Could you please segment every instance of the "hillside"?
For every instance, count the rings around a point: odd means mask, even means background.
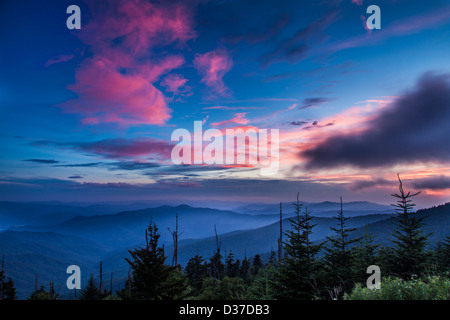
[[[161,242],[171,241],[171,236],[167,229],[175,227],[176,213],[179,217],[179,225],[184,231],[183,238],[205,238],[214,234],[214,226],[216,225],[219,232],[224,233],[239,230],[252,229],[272,223],[278,219],[278,215],[247,215],[229,211],[206,208],[196,208],[184,205],[174,207],[169,206],[122,212],[110,215],[100,215],[85,217],[76,217],[58,224],[43,226],[26,226],[15,228],[16,231],[53,232],[77,236],[101,243],[107,246],[112,246],[116,248],[134,246],[142,241],[142,235],[151,220],[157,223],[161,236]]]

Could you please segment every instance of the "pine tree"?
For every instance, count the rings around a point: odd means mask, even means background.
[[[438,268],[439,272],[450,272],[450,236],[447,236],[445,240],[441,242],[436,250],[435,257],[436,255],[436,261]]]
[[[230,251],[226,259],[225,266],[225,275],[229,277],[237,277],[239,274],[240,261],[238,260],[234,260],[234,255],[232,251]]]
[[[185,267],[185,271],[186,275],[189,280],[190,284],[193,289],[193,294],[196,296],[200,294],[202,286],[203,280],[206,276],[207,272],[207,267],[205,261],[201,255],[197,255],[190,259]]]
[[[421,275],[426,269],[430,257],[429,253],[425,250],[427,246],[430,234],[425,234],[424,229],[424,216],[419,216],[413,213],[413,209],[415,205],[412,201],[413,197],[417,196],[420,192],[413,193],[404,191],[402,182],[398,174],[399,186],[399,192],[391,195],[399,200],[394,204],[396,215],[395,220],[396,228],[392,234],[396,238],[392,240],[394,246],[393,251],[393,255],[390,255],[389,260],[390,271],[394,274],[402,277],[409,280],[413,275]]]
[[[32,293],[27,299],[28,300],[51,300],[50,295],[50,294],[45,288],[42,284],[39,289],[35,289]]]
[[[256,254],[253,259],[252,268],[251,266],[250,271],[252,275],[256,275],[258,273],[259,269],[263,267],[264,266],[260,256],[259,254]]]
[[[317,289],[316,276],[318,268],[316,257],[321,248],[321,244],[313,244],[310,239],[312,230],[315,225],[311,224],[311,216],[307,209],[302,213],[302,205],[299,201],[297,193],[297,202],[293,203],[295,210],[295,217],[290,219],[291,226],[290,230],[285,233],[287,240],[284,244],[284,257],[281,261],[276,276],[277,285],[275,294],[277,298],[284,299],[311,299],[317,296]]]
[[[16,300],[17,298],[16,291],[13,280],[10,278],[6,279],[4,267],[4,255],[2,258],[2,266],[0,272],[0,300]]]
[[[245,256],[241,264],[239,271],[239,276],[243,279],[245,283],[248,283],[250,280],[250,263],[246,256]]]
[[[94,279],[93,274],[91,274],[87,285],[80,295],[80,300],[101,300],[102,298],[102,294],[100,290],[96,285]]]
[[[366,233],[364,237],[360,240],[359,246],[354,247],[354,261],[353,265],[355,280],[355,282],[364,283],[367,279],[367,268],[372,265],[379,265],[377,253],[379,245],[374,243],[374,235],[371,233],[369,233],[366,225]]]
[[[146,242],[145,247],[141,247],[133,250],[129,250],[131,257],[126,259],[130,266],[132,271],[131,288],[131,295],[134,299],[145,300],[176,299],[184,296],[188,283],[183,274],[180,272],[178,267],[171,267],[165,264],[166,257],[164,252],[164,248],[158,246],[158,241],[160,237],[156,224],[151,221],[146,231]]]
[[[17,295],[13,280],[9,277],[7,281],[3,271],[0,271],[0,283],[2,283],[0,295],[1,299],[0,300],[15,300],[17,299]]]
[[[340,209],[334,218],[338,221],[337,228],[331,226],[330,228],[335,234],[336,236],[326,237],[328,244],[324,258],[327,270],[327,288],[329,293],[333,299],[338,297],[342,292],[347,292],[352,288],[355,283],[355,277],[354,270],[352,267],[354,260],[354,251],[352,245],[360,241],[362,238],[349,238],[350,233],[356,230],[356,228],[346,228],[346,222],[349,218],[344,216],[342,197],[340,199]]]

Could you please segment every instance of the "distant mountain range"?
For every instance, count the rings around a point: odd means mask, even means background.
[[[129,256],[127,250],[143,244],[145,233],[145,229],[151,219],[157,224],[169,263],[172,256],[172,242],[168,228],[173,229],[175,225],[175,215],[179,215],[179,228],[182,233],[179,244],[178,262],[183,265],[193,256],[198,253],[207,259],[214,253],[216,247],[214,228],[216,226],[223,256],[231,250],[237,258],[250,257],[257,253],[263,254],[277,249],[277,241],[279,234],[279,204],[272,205],[242,206],[234,211],[192,207],[187,205],[165,206],[135,210],[127,210],[116,213],[110,205],[93,205],[85,206],[54,204],[29,204],[6,202],[0,202],[0,225],[7,226],[8,230],[0,232],[0,255],[5,254],[5,268],[8,276],[12,277],[15,282],[21,298],[26,298],[34,288],[36,273],[38,277],[38,283],[48,286],[48,281],[54,281],[57,288],[67,297],[69,293],[65,288],[66,268],[73,263],[81,266],[83,286],[85,285],[90,273],[98,274],[98,263],[103,260],[105,278],[109,279],[110,271],[114,274],[114,285],[117,289],[123,284],[129,268],[124,258]],[[352,236],[364,235],[367,230],[374,234],[376,243],[389,245],[390,233],[393,227],[393,210],[387,206],[364,202],[344,203],[344,214],[351,217],[348,221],[348,227],[359,228]],[[325,202],[316,204],[304,203],[313,216],[314,231],[312,241],[322,241],[330,232],[330,227],[337,225],[333,217],[339,208],[339,203]],[[426,231],[433,232],[432,243],[450,234],[450,204],[417,211],[417,215],[426,215]],[[283,230],[288,230],[290,226],[289,218],[293,215],[292,204],[283,202]],[[115,207],[118,209],[130,208],[129,204]]]

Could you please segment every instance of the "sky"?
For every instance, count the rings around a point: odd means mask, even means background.
[[[239,0],[130,1],[6,1],[0,3],[0,201],[52,201],[89,202],[153,200],[187,202],[274,202],[294,200],[298,191],[303,201],[352,201],[395,202],[390,195],[398,190],[397,173],[409,191],[423,191],[415,200],[421,207],[450,202],[450,3],[446,1],[368,0],[290,1]],[[201,122],[203,133],[213,128],[225,140],[227,129],[255,130],[279,133],[278,171],[271,175],[261,175],[263,163],[174,163],[172,155],[175,146],[182,146],[186,141],[173,140],[172,135],[179,128],[194,135],[194,121]],[[381,29],[369,29],[366,24],[368,5],[379,5]],[[67,29],[68,5],[80,6],[81,29]],[[192,160],[204,151],[209,142],[198,149],[192,148]],[[245,150],[259,147],[249,143]]]

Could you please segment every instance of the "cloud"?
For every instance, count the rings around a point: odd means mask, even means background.
[[[339,16],[339,12],[335,7],[333,10],[329,10],[319,19],[317,19],[305,27],[301,27],[293,34],[292,34],[287,38],[282,39],[278,41],[275,46],[272,46],[271,50],[263,55],[260,60],[262,66],[266,67],[273,63],[286,62],[294,64],[304,59],[308,56],[312,46],[316,43],[325,39],[324,34],[325,30],[333,23],[336,22]]]
[[[190,11],[182,2],[156,3],[137,0],[124,2],[110,1],[93,1],[89,3],[93,18],[76,35],[92,50],[92,56],[84,60],[76,71],[74,84],[67,87],[79,96],[60,105],[65,112],[81,114],[83,124],[116,123],[123,125],[138,124],[164,124],[170,117],[170,110],[165,95],[153,85],[164,75],[184,64],[184,57],[176,54],[158,53],[158,49],[164,46],[173,46],[182,45],[196,36],[192,29],[192,20]]]
[[[289,123],[290,125],[297,126],[303,126],[309,123],[306,121],[293,121]]]
[[[44,65],[46,67],[47,67],[54,64],[65,62],[72,60],[74,57],[75,59],[75,55],[59,55],[54,58],[48,60]]]
[[[224,75],[232,68],[233,64],[232,60],[227,50],[223,48],[219,48],[213,51],[210,51],[204,54],[196,54],[194,61],[194,66],[202,77],[201,82],[210,88],[210,93],[212,97],[219,96],[229,96],[229,89],[225,85],[223,81]]]
[[[349,185],[349,189],[353,191],[357,191],[365,189],[367,189],[380,186],[391,186],[394,184],[393,183],[387,180],[382,178],[377,178],[379,179],[367,180],[358,180],[354,181],[350,184]]]
[[[161,86],[165,87],[167,92],[170,92],[176,95],[188,96],[192,94],[191,89],[190,87],[186,85],[186,84],[188,80],[183,77],[182,75],[176,74],[169,74],[169,75],[165,77],[161,83]]]
[[[432,28],[447,23],[450,18],[450,6],[442,7],[436,10],[419,15],[396,20],[397,21],[388,26],[383,26],[381,30],[379,30],[375,33],[367,33],[361,36],[356,36],[343,41],[337,41],[336,43],[332,43],[327,46],[327,50],[333,52],[356,47],[371,46],[390,38],[412,34],[419,32],[422,30]]]
[[[80,175],[71,175],[73,176],[69,176],[68,179],[84,179],[84,177]]]
[[[440,175],[438,176],[434,176],[427,178],[417,180],[413,180],[412,183],[413,187],[419,189],[439,190],[446,189],[450,189],[450,176]]]
[[[25,161],[38,163],[47,164],[54,164],[59,163],[59,161],[50,159],[28,159],[26,160],[22,160]]]
[[[245,118],[246,114],[247,113],[236,113],[233,118],[228,120],[223,121],[214,123],[212,123],[212,126],[217,127],[221,127],[230,124],[236,124],[245,125],[249,123],[249,120]]]
[[[352,166],[361,168],[390,166],[400,164],[423,162],[432,162],[445,163],[450,161],[450,151],[447,140],[450,134],[450,74],[425,73],[418,80],[416,86],[398,97],[395,101],[388,104],[384,107],[373,117],[366,120],[364,130],[329,136],[306,150],[301,152],[300,156],[307,159],[306,168],[327,168],[345,166]]]
[[[316,106],[330,101],[330,99],[322,97],[315,97],[313,98],[305,98],[302,103],[302,106],[299,107],[299,109],[304,109]]]
[[[65,142],[43,141],[36,141],[31,144],[40,147],[56,147],[70,149],[100,156],[109,159],[118,159],[131,158],[148,157],[152,156],[156,158],[165,159],[170,159],[170,156],[173,145],[165,141],[151,138],[128,139],[118,138],[106,139],[90,142]],[[95,166],[103,164],[95,161],[95,163],[64,165],[60,166]]]

